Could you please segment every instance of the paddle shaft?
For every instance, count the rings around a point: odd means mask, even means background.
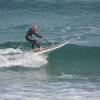
[[[44,38],[45,41],[49,43],[50,43],[48,40]]]

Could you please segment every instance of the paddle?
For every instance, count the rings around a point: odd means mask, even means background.
[[[43,38],[46,42],[50,44],[51,43],[53,43],[49,41],[45,38]]]
[[[56,45],[60,42],[51,41],[48,41],[45,37],[44,40],[50,45]]]

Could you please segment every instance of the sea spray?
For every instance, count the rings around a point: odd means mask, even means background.
[[[48,63],[47,59],[47,55],[42,54],[44,55],[35,55],[35,53],[28,51],[22,51],[21,49],[7,48],[5,49],[0,49],[0,67],[10,67],[15,66],[30,67],[37,68],[42,66],[43,65],[47,64]]]

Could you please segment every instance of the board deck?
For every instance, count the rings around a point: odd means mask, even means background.
[[[67,44],[69,44],[69,41],[59,44],[51,46],[47,48],[43,48],[45,49],[40,51],[35,52],[35,54],[41,54],[53,51],[54,50],[58,49],[66,45]]]

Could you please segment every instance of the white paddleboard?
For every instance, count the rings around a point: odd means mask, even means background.
[[[60,48],[66,45],[67,44],[69,44],[69,41],[59,44],[55,45],[53,45],[47,48],[44,48],[44,50],[35,52],[35,54],[41,54],[50,52]]]

